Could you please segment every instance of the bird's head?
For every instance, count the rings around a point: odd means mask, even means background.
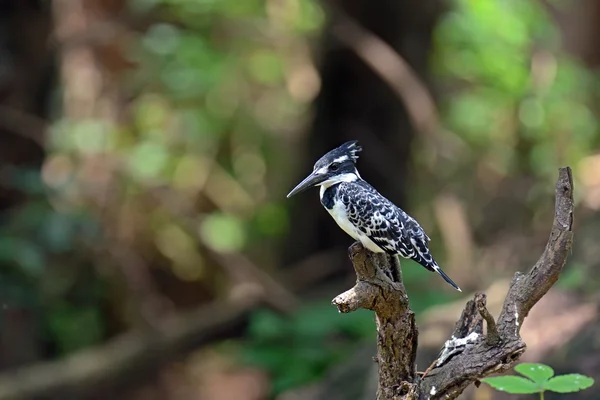
[[[323,185],[327,187],[340,182],[349,182],[354,181],[360,178],[357,170],[355,164],[358,158],[358,153],[362,150],[357,141],[349,141],[330,151],[320,158],[314,165],[313,172],[295,187],[287,196],[288,198],[313,186]]]

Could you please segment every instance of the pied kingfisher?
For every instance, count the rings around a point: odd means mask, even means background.
[[[286,197],[290,197],[313,186],[320,185],[320,198],[322,204],[342,229],[353,238],[359,241],[370,251],[379,253],[398,254],[405,258],[413,259],[430,271],[435,271],[457,290],[462,291],[440,268],[428,249],[429,238],[417,221],[378,192],[359,175],[355,165],[358,158],[357,153],[362,150],[357,141],[349,141],[324,155],[315,163],[313,172],[295,187]]]

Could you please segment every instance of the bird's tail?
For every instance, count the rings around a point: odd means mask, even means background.
[[[456,283],[454,283],[450,277],[444,273],[442,269],[435,263],[432,266],[435,272],[436,272],[448,283],[453,287],[460,292],[462,292],[462,291]]]

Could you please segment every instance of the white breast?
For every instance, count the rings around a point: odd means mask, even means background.
[[[346,210],[342,202],[336,200],[332,209],[326,209],[330,214],[339,226],[349,235],[356,240],[360,241],[365,247],[373,252],[383,252],[383,250],[372,241],[362,232],[353,225],[349,220],[347,216]]]

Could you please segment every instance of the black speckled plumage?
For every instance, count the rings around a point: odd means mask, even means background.
[[[342,229],[372,251],[394,254],[414,260],[428,270],[437,272],[442,278],[456,289],[461,290],[440,268],[430,252],[428,245],[430,239],[417,221],[382,195],[368,183],[361,178],[355,166],[361,148],[354,142],[348,142],[324,155],[315,165],[313,173],[294,189],[289,196],[305,189],[308,184],[321,186],[320,201]]]
[[[429,270],[434,271],[433,264],[434,262],[426,244],[430,239],[419,224],[405,212],[385,198],[364,180],[358,180],[354,182],[343,182],[336,185],[338,195],[334,201],[340,202],[346,210],[348,220],[383,250],[390,254],[399,254],[404,257],[413,259]]]
[[[460,289],[440,268],[429,251],[428,244],[430,239],[418,222],[401,209],[392,203],[364,180],[359,179],[353,182],[342,182],[328,189],[325,193],[335,190],[333,198],[333,202],[344,208],[349,222],[363,233],[380,248],[389,254],[398,254],[405,258],[412,259],[427,269],[439,273],[453,288]]]

